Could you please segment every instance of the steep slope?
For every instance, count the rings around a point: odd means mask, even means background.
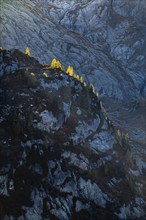
[[[1,68],[2,76],[0,79],[1,87],[0,94],[1,98],[0,109],[1,120],[0,134],[1,138],[0,143],[0,215],[6,219],[34,219],[58,219],[62,220],[73,219],[145,219],[146,215],[145,210],[146,206],[145,183],[145,163],[141,161],[134,162],[129,147],[129,141],[126,136],[115,130],[112,124],[107,117],[101,102],[91,86],[90,88],[59,69],[50,68],[48,64],[47,68],[40,64],[37,60],[26,55],[17,50],[2,50],[0,60],[2,61]]]
[[[133,0],[117,0],[119,1],[114,0],[106,1],[108,0],[97,1],[93,0],[89,1],[81,0],[83,1],[72,1],[72,4],[64,4],[69,2],[67,1],[60,1],[56,0],[52,2],[46,0],[39,4],[43,9],[46,4],[48,6],[48,10],[46,9],[47,13],[54,19],[58,21],[62,25],[74,31],[79,33],[93,42],[97,44],[103,44],[107,50],[115,59],[120,61],[122,65],[135,72],[140,74],[144,69],[144,54],[145,32],[145,27],[146,17],[145,12],[146,8],[146,4],[145,0],[139,0],[141,1]]]
[[[128,134],[131,140],[131,149],[133,157],[136,161],[144,158],[143,153],[146,143],[146,105],[145,101],[146,91],[146,78],[144,58],[146,54],[145,47],[145,11],[146,5],[145,0],[121,0],[116,1],[114,0],[109,1],[105,0],[99,1],[92,0],[88,1],[84,0],[78,1],[77,0],[71,1],[66,0],[62,1],[58,0],[51,1],[45,0],[32,0],[19,1],[1,0],[1,23],[0,27],[1,31],[1,46],[5,48],[16,48],[24,51],[27,45],[30,47],[33,56],[43,63],[49,63],[54,56],[66,65],[72,65],[77,73],[83,75],[87,82],[92,82],[98,92],[100,90],[100,96],[107,110],[108,116],[112,121],[115,127],[123,131]]]
[[[144,61],[143,50],[143,39],[142,34],[132,41],[135,45],[135,48],[140,48],[136,58],[140,69],[138,70],[131,68],[132,65],[138,65],[132,62],[132,55],[124,44],[117,39],[119,35],[123,37],[119,30],[128,31],[121,28],[122,23],[115,24],[115,28],[112,29],[115,12],[117,10],[116,3],[113,2],[114,11],[110,11],[111,20],[109,20],[109,9],[113,7],[106,1],[55,1],[31,1],[27,0],[23,1],[11,1],[7,0],[2,2],[1,17],[1,43],[4,48],[20,48],[23,52],[27,45],[30,47],[34,56],[42,62],[48,62],[48,55],[52,58],[56,57],[64,63],[71,64],[77,72],[82,73],[89,81],[94,83],[94,85],[98,91],[101,90],[104,95],[121,100],[124,98],[126,102],[130,99],[136,99],[145,91],[143,81],[145,78],[144,72],[141,72]],[[125,66],[121,64],[120,59],[123,62],[128,62],[129,69]],[[129,60],[123,61],[125,60],[124,56],[128,56],[131,61],[131,66],[129,64]],[[109,33],[103,33],[108,22],[109,26],[106,29]],[[138,49],[132,49],[136,52]],[[101,36],[98,41],[99,34]],[[91,39],[95,37],[95,41]],[[114,45],[116,41],[118,45]],[[109,44],[111,44],[111,50],[109,45]],[[111,27],[112,30],[108,31]],[[125,40],[126,43],[128,36]]]
[[[38,2],[43,9],[47,4],[46,10],[46,14],[48,14],[56,21],[57,21],[68,29],[80,34],[82,36],[97,45],[102,45],[106,52],[106,53],[111,55],[114,60],[121,66],[122,64],[122,69],[131,77],[134,82],[135,86],[141,90],[141,94],[146,95],[146,87],[145,89],[146,75],[144,57],[146,54],[146,42],[145,44],[146,32],[145,28],[146,22],[146,17],[145,13],[146,9],[146,0],[117,0],[104,0],[100,1],[94,0],[88,1],[84,0],[80,1],[72,1],[70,5],[68,1],[62,1],[56,0],[52,2],[48,1]]]

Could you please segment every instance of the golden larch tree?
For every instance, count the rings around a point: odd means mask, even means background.
[[[54,58],[51,63],[51,67],[54,68],[56,68],[56,64],[57,60]]]
[[[34,76],[36,75],[32,72],[31,71],[31,76],[35,77]]]
[[[85,82],[84,81],[83,77],[81,76],[79,80],[80,80],[81,83]]]
[[[69,66],[68,67],[66,71],[66,73],[70,75],[71,76],[75,75],[74,74],[74,72],[73,67]]]
[[[28,47],[27,47],[25,51],[25,54],[29,56],[30,56],[30,51]]]
[[[44,72],[43,75],[44,77],[48,78],[48,74]]]
[[[90,88],[93,93],[95,92],[95,91],[94,87],[92,83],[90,83]]]

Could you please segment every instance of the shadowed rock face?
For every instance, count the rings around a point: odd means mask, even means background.
[[[67,65],[71,64],[77,72],[82,74],[91,82],[93,82],[96,89],[102,91],[102,95],[110,97],[115,99],[129,101],[129,99],[136,99],[145,94],[145,79],[146,75],[144,69],[144,62],[145,34],[144,30],[145,22],[145,13],[146,7],[145,0],[114,1],[114,0],[70,1],[62,1],[56,0],[52,1],[44,0],[39,0],[11,1],[7,0],[2,2],[1,19],[1,31],[2,29],[1,43],[4,48],[20,48],[23,52],[27,45],[31,48],[32,54],[42,62],[49,62],[49,58],[57,57],[61,62]]]
[[[0,58],[2,62],[1,68],[2,76],[0,79],[1,86],[0,95],[1,99],[0,108],[0,119],[1,123],[0,132],[1,139],[0,144],[0,213],[3,218],[8,220],[8,217],[22,219],[61,219],[59,220],[75,219],[145,219],[146,198],[145,191],[145,163],[141,160],[134,162],[130,150],[130,146],[127,137],[115,130],[112,124],[105,115],[100,100],[89,87],[84,87],[82,83],[69,76],[63,71],[56,69],[45,70],[48,75],[47,79],[43,74],[44,70],[42,65],[35,59],[27,56],[17,50],[13,50],[9,51],[3,50]],[[35,76],[30,74],[35,72]]]

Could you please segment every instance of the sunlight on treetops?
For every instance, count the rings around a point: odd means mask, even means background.
[[[76,79],[79,80],[80,79],[79,75],[76,75]]]
[[[92,83],[90,83],[90,88],[93,93],[95,92],[95,91],[94,87]]]
[[[86,82],[83,83],[84,87],[88,87],[87,86]]]
[[[96,96],[99,97],[99,93],[97,91]]]
[[[30,56],[30,51],[28,47],[27,47],[25,51],[25,54],[29,56]]]
[[[71,67],[69,65],[66,71],[67,74],[69,74],[70,70]]]
[[[43,75],[44,76],[47,78],[48,76],[48,74],[44,72]]]
[[[85,82],[84,81],[83,77],[81,76],[79,80],[80,80],[81,83]]]
[[[75,79],[79,80],[79,76],[74,73],[73,76]]]
[[[4,48],[0,47],[0,51],[4,50],[2,49]]]
[[[54,68],[56,68],[56,64],[57,60],[54,58],[51,63],[51,67]]]
[[[69,66],[68,67],[66,71],[67,74],[69,74],[69,76],[73,76],[74,74],[74,72],[73,67]]]
[[[51,63],[51,67],[54,68],[60,69],[63,70],[63,68],[60,62],[58,61],[54,58]]]
[[[31,76],[35,77],[34,76],[36,75],[32,72],[31,71]]]
[[[57,60],[56,67],[57,68],[63,70],[63,68],[60,62],[58,61]]]

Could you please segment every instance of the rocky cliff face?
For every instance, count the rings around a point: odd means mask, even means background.
[[[146,93],[145,85],[144,58],[145,34],[145,11],[146,7],[145,0],[113,1],[109,1],[105,0],[101,1],[94,0],[90,1],[58,1],[60,0],[50,1],[46,0],[42,1],[38,0],[31,1],[27,0],[23,1],[11,1],[7,0],[2,2],[2,8],[1,12],[2,22],[1,26],[2,34],[1,40],[3,48],[18,48],[22,50],[29,46],[33,52],[33,55],[42,62],[48,62],[48,57],[52,58],[56,57],[61,61],[67,65],[72,64],[76,71],[84,75],[90,82],[94,82],[94,86],[103,93],[103,95],[118,99],[135,99]]]
[[[145,199],[146,145],[145,125],[146,121],[145,109],[146,83],[145,61],[146,49],[146,32],[145,28],[146,20],[145,14],[146,6],[145,0],[80,0],[62,0],[29,0],[19,1],[1,0],[1,26],[1,38],[0,46],[7,49],[15,48],[24,51],[27,46],[31,49],[31,56],[36,59],[25,57],[20,51],[2,51],[0,71],[2,86],[0,91],[2,100],[0,111],[1,133],[1,163],[2,209],[2,213],[12,216],[24,214],[26,219],[33,213],[35,219],[44,218],[61,219],[80,218],[84,212],[84,219],[96,219],[99,214],[103,220],[111,215],[111,218],[142,218],[144,214]],[[84,76],[88,86],[91,81],[100,95],[100,99],[106,109],[108,120],[106,120],[101,109],[101,103],[90,91],[74,80],[69,78],[62,72],[53,70],[49,71],[49,78],[44,78],[42,74],[44,70],[40,63],[49,63],[54,57],[60,60],[65,66],[72,65],[77,74]],[[21,172],[32,174],[27,176],[29,184],[25,182],[26,175],[22,174],[22,182],[18,183],[18,177]],[[32,182],[35,177],[41,180],[37,186]],[[28,190],[28,197],[20,202],[18,197],[23,197]],[[66,184],[71,191],[61,191]],[[54,178],[63,178],[62,182],[58,184]],[[36,72],[36,77],[31,76],[31,72]],[[47,186],[41,190],[46,180]],[[113,127],[117,137],[113,136]],[[86,186],[88,186],[89,192],[85,192]],[[5,75],[18,72],[16,74],[7,76]],[[98,212],[93,212],[94,206]],[[46,155],[46,159],[39,154]],[[89,195],[91,191],[96,193]],[[36,197],[37,203],[33,203]],[[96,198],[97,193],[101,196]],[[27,185],[27,190],[23,185]],[[49,193],[45,191],[49,188]],[[13,203],[17,204],[14,208]],[[92,212],[93,216],[88,215]]]
[[[100,90],[100,96],[107,108],[109,117],[113,120],[114,125],[128,133],[131,139],[136,140],[145,146],[145,109],[146,81],[145,62],[144,58],[146,54],[145,38],[146,34],[145,25],[146,21],[145,14],[146,7],[145,0],[127,0],[109,1],[105,0],[99,1],[88,1],[84,0],[80,1],[62,1],[56,0],[52,1],[44,0],[33,0],[17,1],[3,0],[1,3],[1,45],[5,48],[16,48],[22,51],[28,46],[30,47],[32,56],[33,56],[43,63],[48,63],[55,57],[65,64],[65,68],[69,65],[73,66],[77,74],[83,75],[87,82],[92,82],[98,92]],[[134,124],[133,118],[136,119]]]
[[[2,50],[0,59],[2,60],[1,71],[4,76],[0,78],[2,87],[0,91],[1,101],[0,107],[1,115],[0,122],[1,120],[0,134],[1,138],[0,145],[0,210],[1,217],[5,219],[53,219],[58,219],[62,220],[73,219],[144,219],[146,206],[145,197],[145,181],[144,177],[145,169],[145,164],[141,161],[134,163],[130,150],[128,137],[115,130],[112,124],[106,115],[98,96],[94,92],[92,88],[85,87],[83,83],[67,75],[63,70],[53,69],[44,70],[44,67],[35,59],[23,54],[17,50],[8,51]],[[45,70],[48,77],[43,74]]]

